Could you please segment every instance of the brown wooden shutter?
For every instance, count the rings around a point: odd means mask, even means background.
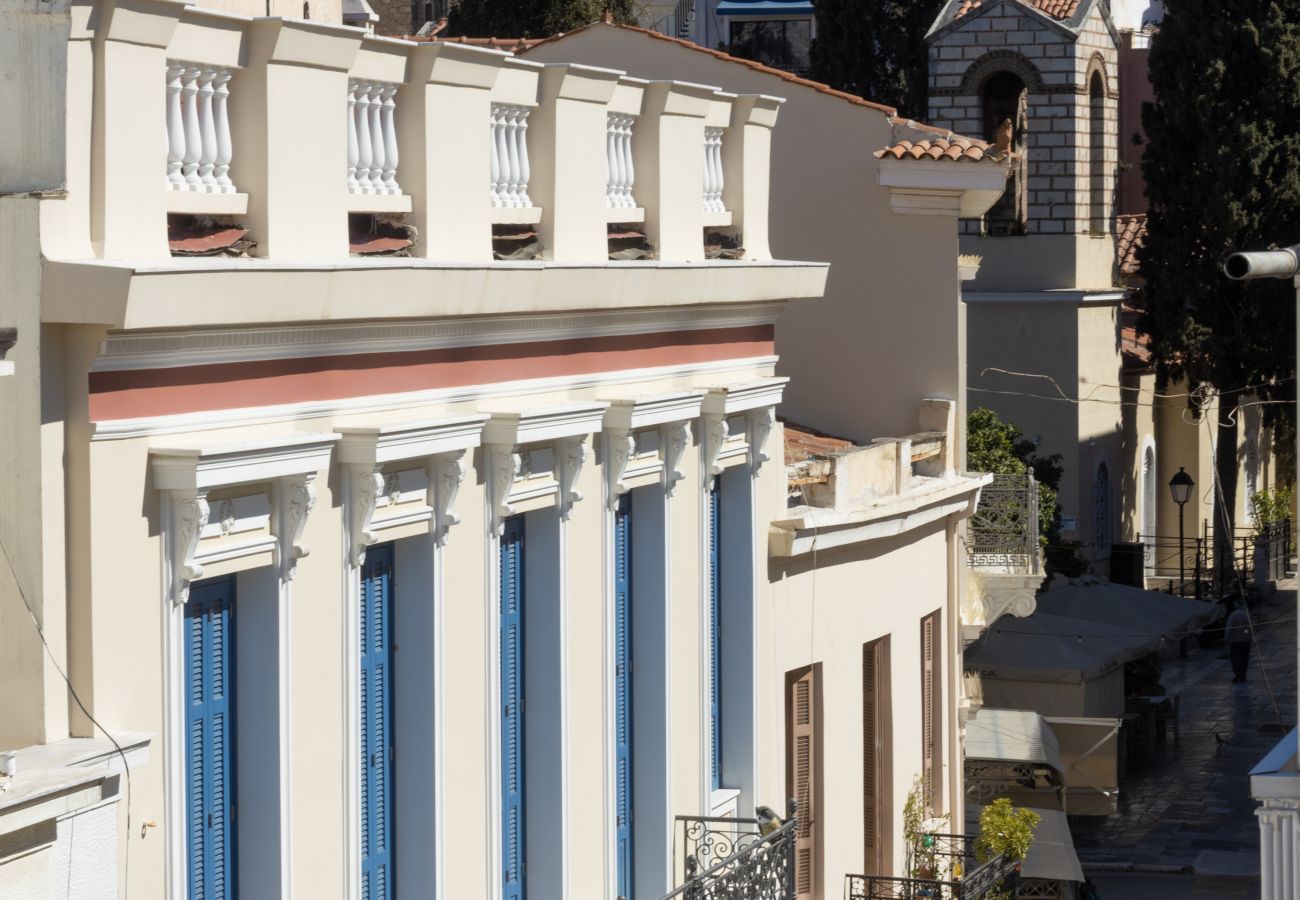
[[[921,646],[922,666],[922,733],[924,792],[924,805],[928,816],[937,815],[939,809],[940,757],[941,711],[939,701],[941,696],[940,663],[937,653],[938,631],[938,612],[925,616],[922,622]]]
[[[891,736],[891,713],[889,699],[889,638],[885,638],[863,645],[863,748],[864,870],[867,874],[890,875],[892,870],[891,831],[892,811],[890,801],[892,775],[890,762]]]
[[[815,811],[814,806],[815,784],[815,714],[814,669],[808,668],[799,677],[790,679],[790,724],[788,752],[788,764],[798,820],[795,847],[795,899],[812,899],[815,887]]]

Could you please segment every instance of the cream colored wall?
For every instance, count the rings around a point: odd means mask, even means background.
[[[1110,537],[1112,541],[1123,540],[1122,522],[1126,516],[1124,487],[1126,475],[1138,451],[1124,442],[1120,382],[1122,359],[1119,347],[1118,304],[1108,303],[1082,304],[1077,308],[1078,359],[1076,396],[1080,399],[1077,409],[1078,420],[1079,462],[1074,472],[1078,481],[1080,539],[1092,548],[1091,557],[1097,560],[1102,574],[1108,572],[1109,550],[1098,548],[1094,507],[1094,479],[1099,465],[1104,462],[1107,467],[1110,487]],[[1064,480],[1072,476],[1068,468]]]
[[[777,326],[778,371],[793,378],[781,407],[786,417],[860,441],[914,431],[916,398],[941,396],[964,404],[965,336],[956,265],[936,265],[935,260],[953,260],[957,253],[956,221],[947,217],[891,214],[888,190],[878,185],[877,163],[869,152],[890,142],[891,127],[884,113],[791,84],[783,79],[697,51],[614,28],[594,27],[532,49],[525,58],[545,62],[573,61],[627,69],[642,77],[682,79],[742,93],[764,93],[784,97],[779,126],[771,133],[773,177],[770,182],[770,247],[775,258],[821,260],[833,262],[824,297],[814,304],[792,303]]]
[[[818,734],[822,776],[817,815],[817,836],[821,861],[818,897],[839,897],[845,874],[867,872],[864,857],[862,759],[862,664],[863,644],[890,635],[892,730],[892,825],[895,874],[905,871],[901,812],[922,758],[920,625],[922,617],[939,610],[944,632],[942,646],[947,646],[949,551],[946,522],[941,521],[900,537],[819,553],[815,561],[809,556],[771,564],[772,604],[763,626],[774,640],[763,665],[771,674],[764,710],[784,709],[784,673],[815,663],[821,664],[822,717]],[[764,721],[763,746],[785,747],[784,720]],[[768,795],[785,796],[784,765],[768,769]],[[950,723],[944,723],[944,747],[951,747],[954,739]],[[945,694],[953,661],[945,657],[943,679]],[[944,784],[953,776],[948,754],[944,755]],[[944,709],[956,701],[949,695]]]
[[[1160,517],[1160,494],[1168,492],[1167,483],[1172,474],[1164,472],[1160,467],[1160,450],[1156,437],[1157,416],[1155,402],[1156,377],[1153,371],[1126,372],[1121,382],[1126,389],[1122,393],[1122,452],[1119,457],[1124,462],[1122,494],[1118,539],[1126,541],[1138,541],[1143,533],[1142,507],[1143,495],[1143,458],[1147,445],[1156,443],[1156,470],[1151,474],[1156,483],[1156,534],[1166,533],[1167,521]]]
[[[1082,234],[981,237],[977,235],[963,235],[960,239],[961,253],[980,255],[983,260],[978,276],[967,288],[977,290],[1111,290],[1114,285],[1114,235],[1098,237]]]
[[[93,711],[109,730],[148,731],[157,735],[149,764],[133,771],[132,822],[156,822],[158,827],[130,832],[130,896],[163,897],[165,807],[162,632],[165,605],[160,577],[159,497],[149,472],[148,447],[198,441],[211,445],[304,432],[328,431],[345,420],[312,419],[291,423],[89,443],[89,496],[75,497],[73,514],[87,518],[90,541],[85,568],[93,606],[84,612],[93,662]],[[295,896],[344,897],[343,716],[344,521],[337,465],[317,476],[318,499],[303,536],[311,554],[299,562],[291,586],[292,874]],[[443,556],[445,701],[448,730],[445,777],[447,897],[484,896],[488,876],[489,788],[494,747],[488,744],[488,646],[496,639],[485,599],[486,489],[477,453],[453,508],[463,520],[452,528]],[[592,452],[577,487],[585,498],[574,505],[568,528],[567,810],[569,895],[595,897],[605,895],[605,660],[602,652],[607,600],[602,552],[605,521],[600,456]],[[698,447],[692,441],[681,461],[686,475],[670,502],[672,537],[672,808],[675,813],[697,813],[706,789],[699,751],[704,710],[699,660],[701,611],[700,478]],[[783,470],[769,461],[755,484],[765,522],[783,500]],[[623,392],[658,393],[718,383],[717,376],[686,377],[617,386]],[[399,418],[408,422],[475,412],[474,403],[407,409]],[[596,399],[599,388],[518,399],[525,407]],[[759,748],[763,783],[770,783],[772,766],[784,767],[780,749]],[[770,369],[735,372],[738,383],[771,373]],[[756,606],[771,608],[763,577]],[[360,412],[346,418],[349,423],[375,420]],[[774,428],[768,447],[779,446],[780,430]],[[756,537],[765,560],[765,531]],[[512,401],[494,398],[494,407]]]

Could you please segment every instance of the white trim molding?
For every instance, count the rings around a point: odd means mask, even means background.
[[[780,403],[788,377],[773,376],[753,381],[709,388],[701,404],[704,457],[703,476],[706,482],[723,471],[725,459],[746,455],[755,474],[768,458],[765,448],[766,441],[775,422],[774,407]],[[730,437],[727,419],[745,413],[745,433],[742,439]]]
[[[359,647],[360,573],[367,547],[378,542],[385,531],[394,538],[413,536],[404,526],[414,526],[416,535],[427,531],[432,541],[433,570],[430,574],[435,625],[433,655],[439,673],[443,656],[441,551],[451,526],[459,521],[452,508],[465,472],[464,455],[479,445],[486,414],[437,419],[337,427],[346,523],[345,614],[343,659],[346,750],[345,761],[345,897],[360,895],[360,670]],[[435,896],[440,896],[443,868],[443,791],[439,773],[435,778],[434,810],[435,868],[440,884],[434,887]],[[437,774],[445,757],[443,742],[443,681],[440,675],[433,686],[434,742],[432,763]]]
[[[280,891],[291,891],[291,784],[289,772],[291,726],[289,645],[290,625],[290,586],[298,561],[310,552],[301,540],[306,520],[315,505],[314,477],[327,468],[336,437],[332,434],[301,434],[276,439],[217,446],[153,447],[149,451],[154,487],[160,492],[161,560],[163,594],[164,718],[163,726],[166,880],[169,897],[184,897],[187,874],[185,791],[185,689],[183,619],[191,584],[203,576],[203,562],[249,558],[270,551],[278,573],[278,675],[276,689],[279,700],[278,737],[280,825],[279,829]],[[227,543],[225,520],[240,503],[222,500],[226,511],[207,552],[202,547],[211,509],[208,499],[210,491],[270,482],[270,516],[253,515],[270,534]]]
[[[685,477],[679,465],[689,438],[689,423],[699,416],[705,391],[699,390],[664,394],[611,399],[603,421],[606,440],[606,455],[603,466],[606,482],[606,503],[611,510],[621,495],[630,489],[626,477],[661,474],[666,491],[671,496],[675,483]],[[639,434],[656,428],[659,445],[652,459],[642,459],[638,453]]]
[[[891,210],[896,213],[974,218],[983,215],[1005,191],[1010,160],[1000,162],[956,163],[949,161],[903,160],[885,158],[878,163],[878,184],[890,189]]]

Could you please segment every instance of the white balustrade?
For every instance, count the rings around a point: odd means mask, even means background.
[[[635,179],[632,151],[632,136],[635,117],[623,114],[609,113],[607,119],[607,162],[608,166],[607,189],[607,207],[615,209],[636,207],[633,195]]]
[[[399,163],[395,113],[397,84],[354,80],[349,81],[347,100],[347,189],[350,194],[399,195],[401,190],[396,177]]]
[[[236,189],[229,176],[233,148],[230,131],[228,110],[230,71],[223,67],[197,63],[169,60],[167,65],[166,132],[168,150],[166,178],[168,190],[218,194],[234,194]]]
[[[530,108],[521,106],[501,104],[493,104],[491,110],[491,136],[490,197],[492,206],[498,208],[520,208],[533,206],[528,191],[530,173],[527,146],[527,131]]]
[[[721,151],[724,129],[720,127],[705,127],[704,143],[703,210],[706,213],[725,213],[725,208],[722,198],[724,181]]]

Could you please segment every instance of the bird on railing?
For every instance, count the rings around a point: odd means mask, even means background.
[[[764,804],[755,808],[755,818],[757,819],[761,836],[765,837],[776,831],[783,823],[783,819],[776,814],[774,810]]]

